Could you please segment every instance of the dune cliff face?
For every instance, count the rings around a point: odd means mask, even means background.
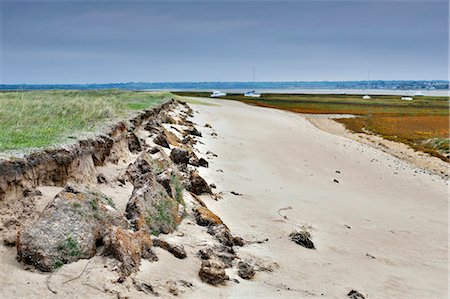
[[[107,162],[117,163],[119,159],[131,151],[136,151],[138,142],[133,131],[144,122],[154,122],[162,111],[167,111],[175,104],[172,100],[150,110],[146,110],[127,122],[120,122],[103,135],[91,139],[81,140],[66,148],[46,150],[32,154],[24,158],[11,161],[0,161],[0,202],[8,199],[21,197],[31,192],[38,186],[64,186],[67,182],[84,183],[95,180],[97,175],[95,167],[103,165]]]

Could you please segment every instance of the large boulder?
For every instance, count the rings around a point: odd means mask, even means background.
[[[169,196],[164,186],[159,183],[155,175],[158,171],[159,165],[156,160],[152,160],[148,154],[142,154],[133,164],[129,166],[128,170],[129,176],[134,186],[134,189],[126,207],[126,217],[130,222],[135,230],[144,229],[156,235],[160,233],[169,233],[173,231],[181,220],[184,213],[184,207],[181,199],[179,203],[176,198]],[[178,194],[175,186],[173,193]],[[164,180],[160,177],[161,183]]]
[[[115,208],[112,200],[103,194],[79,187],[68,186],[63,190],[45,208],[42,214],[36,222],[24,227],[18,234],[17,243],[17,256],[19,260],[28,264],[32,264],[42,271],[51,271],[67,263],[73,262],[83,258],[90,258],[96,254],[96,243],[104,238],[110,225],[122,225],[121,220]]]

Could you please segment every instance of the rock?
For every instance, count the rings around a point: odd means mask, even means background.
[[[208,228],[208,233],[213,236],[215,236],[218,241],[223,245],[232,247],[234,245],[233,240],[234,242],[233,237],[231,233],[228,228],[224,224],[221,224],[217,225],[210,225]]]
[[[189,155],[189,159],[188,164],[192,165],[193,166],[198,167],[200,164],[199,159],[194,152],[190,152]]]
[[[135,230],[145,229],[155,235],[162,233],[169,233],[173,231],[181,220],[184,211],[184,207],[176,199],[172,198],[168,195],[166,190],[157,180],[154,174],[153,167],[163,167],[158,165],[164,161],[153,161],[145,153],[136,159],[136,161],[126,169],[134,186],[132,194],[126,206],[125,215]]]
[[[355,290],[351,290],[347,295],[349,298],[354,299],[365,299],[365,298],[362,294]]]
[[[211,128],[211,125],[207,123],[204,125],[204,127],[209,128]]]
[[[112,225],[118,225],[122,223],[111,199],[100,193],[79,187],[68,186],[63,190],[45,208],[42,214],[36,222],[26,226],[18,233],[17,244],[17,260],[30,264],[43,271],[51,271],[66,263],[70,263],[83,258],[90,258],[96,254],[96,243],[106,235],[107,228]]]
[[[152,154],[152,155],[157,153],[160,152],[160,148],[156,146],[152,146],[154,147],[150,148],[149,153]]]
[[[242,196],[242,194],[234,191],[231,191],[230,193],[236,196]]]
[[[200,158],[198,161],[198,165],[202,167],[208,168],[209,166],[209,165],[208,161],[203,158]]]
[[[181,143],[186,145],[191,146],[197,143],[197,139],[196,141],[192,136],[187,136],[185,137],[180,141]]]
[[[141,143],[138,137],[133,133],[128,133],[127,140],[128,138],[128,147],[131,153],[137,153],[141,151],[142,149]]]
[[[156,238],[153,239],[153,245],[161,248],[169,252],[179,259],[183,259],[187,257],[186,251],[182,245],[174,245],[163,240]]]
[[[177,192],[173,183],[174,179],[175,175],[176,176],[175,172],[171,169],[167,169],[158,175],[156,177],[157,182],[163,186],[170,197],[175,198]]]
[[[207,150],[206,155],[212,155],[214,157],[218,157],[218,155],[213,153],[214,152],[208,151]]]
[[[292,241],[293,241],[299,245],[303,246],[303,247],[311,249],[315,249],[314,243],[312,242],[310,238],[311,236],[309,232],[305,231],[301,231],[299,232],[294,232],[289,235],[290,236]]]
[[[200,133],[195,127],[190,127],[192,128],[189,128],[184,131],[186,135],[191,135],[195,136],[202,137],[201,131]]]
[[[190,173],[189,181],[188,185],[186,189],[191,192],[197,195],[200,195],[205,193],[209,194],[213,194],[212,193],[211,189],[207,183],[197,172],[194,171]]]
[[[128,231],[120,227],[112,227],[105,239],[105,248],[104,255],[113,257],[121,262],[120,268],[122,275],[128,276],[132,273],[137,271],[141,262],[141,257],[151,261],[157,260],[155,253],[151,250],[152,242],[147,231],[141,230],[137,232]]]
[[[181,219],[179,215],[179,203],[167,195],[167,193],[163,187],[155,181],[150,181],[138,188],[134,188],[132,195],[126,206],[126,217],[136,230],[145,229],[155,235],[162,233],[166,234],[174,231]]]
[[[107,180],[104,174],[101,173],[97,175],[97,181],[100,185],[101,184],[107,183]]]
[[[333,182],[338,183],[340,182],[336,179],[334,179]]]
[[[180,148],[173,148],[170,154],[170,159],[176,164],[185,164],[189,163],[190,154],[189,154],[188,150]]]
[[[226,284],[226,282],[229,278],[225,271],[226,266],[223,262],[216,260],[211,259],[202,262],[201,268],[199,272],[199,275],[202,281],[212,285]]]
[[[215,244],[215,246],[203,248],[198,251],[198,256],[203,260],[215,259],[219,260],[223,262],[227,268],[231,268],[233,265],[233,261],[238,258],[234,251],[232,247],[230,247],[222,245],[216,246]]]
[[[147,283],[134,281],[133,283],[135,287],[138,291],[144,292],[146,294],[156,296],[154,297],[159,297],[159,293],[155,291],[151,285]]]
[[[241,262],[238,263],[238,275],[242,278],[247,280],[253,278],[253,277],[255,274],[255,270],[253,266],[246,262],[241,261]]]
[[[165,114],[161,117],[161,121],[162,123],[173,124],[177,124],[177,122],[174,118],[167,114]]]
[[[223,224],[222,220],[215,214],[212,212],[207,208],[200,205],[198,205],[193,208],[194,215],[198,225],[203,226],[212,226],[219,225]]]
[[[170,146],[164,133],[159,133],[153,140],[154,143],[163,147],[171,149],[170,148]]]
[[[243,238],[239,237],[233,237],[233,245],[239,246],[241,247],[245,245],[245,242]]]
[[[25,188],[23,191],[23,196],[25,197],[42,196],[42,192],[40,190],[33,188]]]
[[[216,187],[217,186],[213,183],[209,185],[211,188],[215,189]]]

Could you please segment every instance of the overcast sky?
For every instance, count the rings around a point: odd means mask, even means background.
[[[369,74],[371,79],[448,79],[448,5],[447,1],[281,1],[212,1],[208,2],[188,1],[108,1],[1,1],[1,83],[97,83],[142,81],[146,82],[187,81],[252,81],[252,67],[256,66],[256,81],[366,80]]]

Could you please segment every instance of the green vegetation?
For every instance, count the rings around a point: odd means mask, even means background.
[[[176,175],[172,175],[171,178],[171,182],[174,187],[175,191],[175,197],[176,201],[184,206],[185,204],[183,197],[183,187],[182,187],[179,179]]]
[[[90,133],[99,131],[105,125],[128,117],[134,112],[155,106],[172,97],[171,93],[156,93],[113,90],[102,90],[100,91],[30,91],[0,92],[0,151],[21,150],[29,148],[40,148],[59,143],[64,143],[79,136],[83,133]]]
[[[64,262],[62,260],[58,259],[54,261],[52,265],[52,269],[57,269],[63,266],[64,264]]]
[[[81,253],[81,249],[80,245],[76,239],[72,238],[72,236],[68,236],[64,242],[58,247],[59,250],[71,256],[79,256]]]
[[[450,153],[449,146],[449,97],[423,96],[414,97],[414,101],[407,101],[401,100],[401,96],[385,95],[374,95],[368,100],[363,100],[361,95],[329,94],[264,94],[259,98],[252,98],[246,97],[241,94],[230,94],[221,99],[237,100],[248,104],[291,111],[300,113],[323,114],[354,114],[360,117],[335,119],[345,125],[347,129],[359,133],[373,133],[387,139],[407,144],[413,148],[440,158],[445,161],[449,161],[448,157]],[[209,93],[201,92],[176,92],[175,94],[180,96],[203,97],[209,97]]]
[[[155,208],[149,209],[147,211],[147,216],[145,217],[145,221],[147,225],[151,230],[151,234],[156,235],[161,232],[173,230],[177,224],[175,218],[176,209],[176,205],[171,199],[165,199],[155,204]]]

